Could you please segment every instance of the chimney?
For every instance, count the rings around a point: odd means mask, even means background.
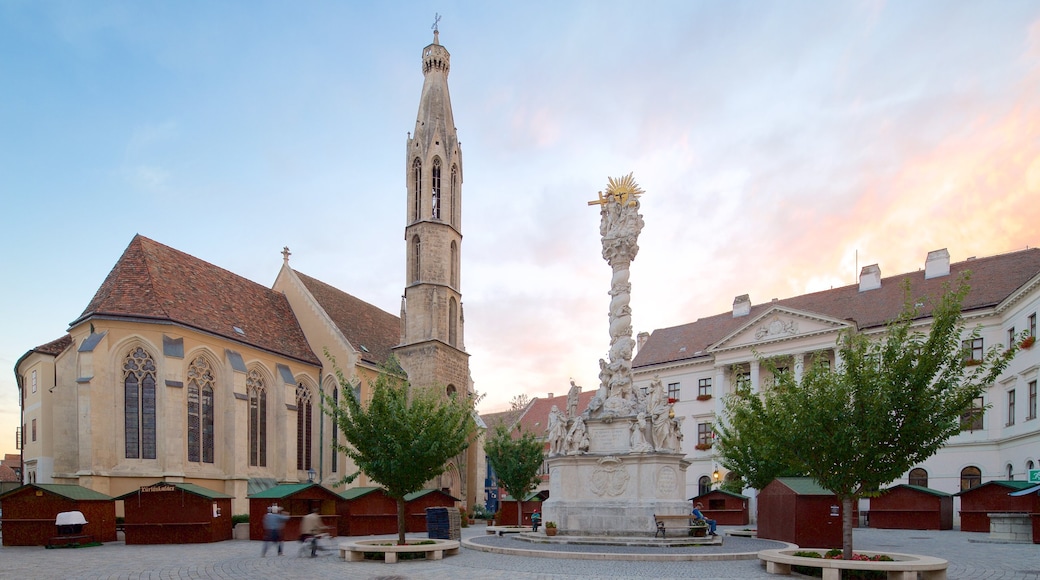
[[[643,331],[637,334],[637,353],[642,350],[643,347],[647,341],[650,336],[648,332]]]
[[[749,315],[751,307],[750,299],[748,294],[736,296],[733,303],[733,317],[735,318]]]
[[[554,398],[554,393],[550,392],[549,391],[547,398],[549,399]]]
[[[859,291],[862,292],[877,289],[881,287],[881,278],[880,269],[877,264],[874,264],[863,267],[860,274]]]
[[[945,247],[944,249],[932,251],[928,253],[925,266],[925,279],[929,279],[946,276],[950,274],[950,256],[948,251]]]

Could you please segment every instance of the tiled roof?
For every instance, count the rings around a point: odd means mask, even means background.
[[[521,415],[524,409],[510,409],[510,410],[498,412],[481,414],[480,417],[486,425],[489,431],[493,431],[500,424],[511,427]]]
[[[353,347],[361,352],[361,358],[366,361],[381,366],[389,357],[393,349],[400,341],[401,329],[400,318],[323,282],[294,270],[296,274],[319,304],[326,312]]]
[[[527,409],[519,421],[519,427],[525,432],[529,432],[540,438],[545,437],[548,423],[548,417],[553,405],[557,406],[562,412],[567,413],[567,394],[548,398],[536,398],[532,400]],[[592,389],[579,393],[577,410],[579,414],[585,410],[598,389]]]
[[[72,343],[71,335],[66,334],[60,338],[39,346],[33,349],[34,352],[55,356],[59,355],[67,349]]]
[[[3,459],[0,464],[8,466],[14,468],[19,468],[22,462],[21,459],[21,455],[17,454],[5,454]]]
[[[971,271],[970,291],[961,305],[965,312],[995,306],[1040,273],[1040,249],[1033,248],[1000,255],[969,260],[951,264],[949,275],[925,280],[923,270],[884,278],[880,288],[860,292],[858,284],[788,298],[752,306],[749,315],[734,318],[731,311],[678,326],[654,330],[633,361],[634,368],[689,359],[704,355],[708,348],[774,306],[780,306],[842,320],[851,320],[860,329],[882,326],[899,315],[904,307],[904,281],[910,280],[912,297],[940,297],[946,284],[955,285],[963,272]],[[926,304],[918,315],[922,318],[930,316],[932,309]]]
[[[0,482],[19,482],[20,480],[19,476],[15,470],[5,464],[0,464]]]
[[[307,363],[319,365],[320,361],[311,350],[284,295],[204,261],[137,234],[133,239],[83,313],[72,325],[95,316],[145,319],[174,322]],[[236,327],[245,333],[239,334]]]

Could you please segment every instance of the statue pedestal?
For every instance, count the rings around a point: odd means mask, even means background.
[[[560,535],[591,536],[653,536],[655,532],[654,515],[687,515],[692,508],[684,496],[686,489],[686,470],[690,463],[681,453],[628,453],[629,420],[616,419],[610,423],[588,420],[592,444],[589,452],[581,455],[557,455],[546,460],[550,476],[550,496],[542,505],[543,522],[556,521]]]

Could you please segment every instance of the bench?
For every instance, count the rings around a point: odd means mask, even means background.
[[[46,545],[47,548],[52,548],[61,546],[65,546],[87,544],[91,544],[95,543],[95,539],[93,535],[64,535],[62,536],[50,537]]]
[[[531,527],[503,526],[488,526],[486,529],[486,535],[495,535],[502,536],[508,533],[518,533],[531,531]]]
[[[709,528],[707,524],[697,523],[697,519],[690,515],[660,515],[654,514],[656,530],[655,539],[659,533],[663,539],[667,537],[666,529],[681,529],[686,530],[686,534],[701,537],[705,536]]]
[[[946,580],[948,561],[939,558],[906,554],[887,553],[894,561],[874,561],[831,559],[804,557],[793,555],[798,550],[777,549],[759,551],[758,558],[766,563],[766,571],[771,574],[790,575],[792,566],[801,566],[822,568],[822,580],[840,580],[842,570],[866,570],[886,572],[889,580],[918,580],[918,572],[923,580]],[[874,552],[862,552],[866,555],[874,555]]]
[[[425,553],[426,560],[441,560],[446,555],[454,555],[459,554],[460,542],[455,540],[432,540],[433,543],[397,545],[395,540],[362,540],[353,542],[346,542],[339,545],[340,557],[346,561],[351,562],[364,561],[364,553],[384,553],[384,562],[388,564],[397,563],[399,553]],[[431,540],[422,540],[427,543]]]

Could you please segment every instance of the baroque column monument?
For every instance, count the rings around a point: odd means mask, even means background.
[[[654,515],[687,515],[691,509],[685,497],[687,461],[681,451],[681,418],[676,418],[660,380],[654,379],[646,394],[632,385],[631,361],[635,345],[632,333],[630,266],[638,251],[637,238],[644,225],[638,197],[643,193],[630,174],[620,179],[608,178],[608,189],[588,204],[600,206],[602,254],[612,270],[608,319],[610,340],[609,361],[600,360],[599,389],[582,414],[569,409],[567,415],[555,408],[549,423],[549,451],[550,497],[543,505],[543,521],[556,521],[560,535],[601,536],[652,536],[655,531]]]

